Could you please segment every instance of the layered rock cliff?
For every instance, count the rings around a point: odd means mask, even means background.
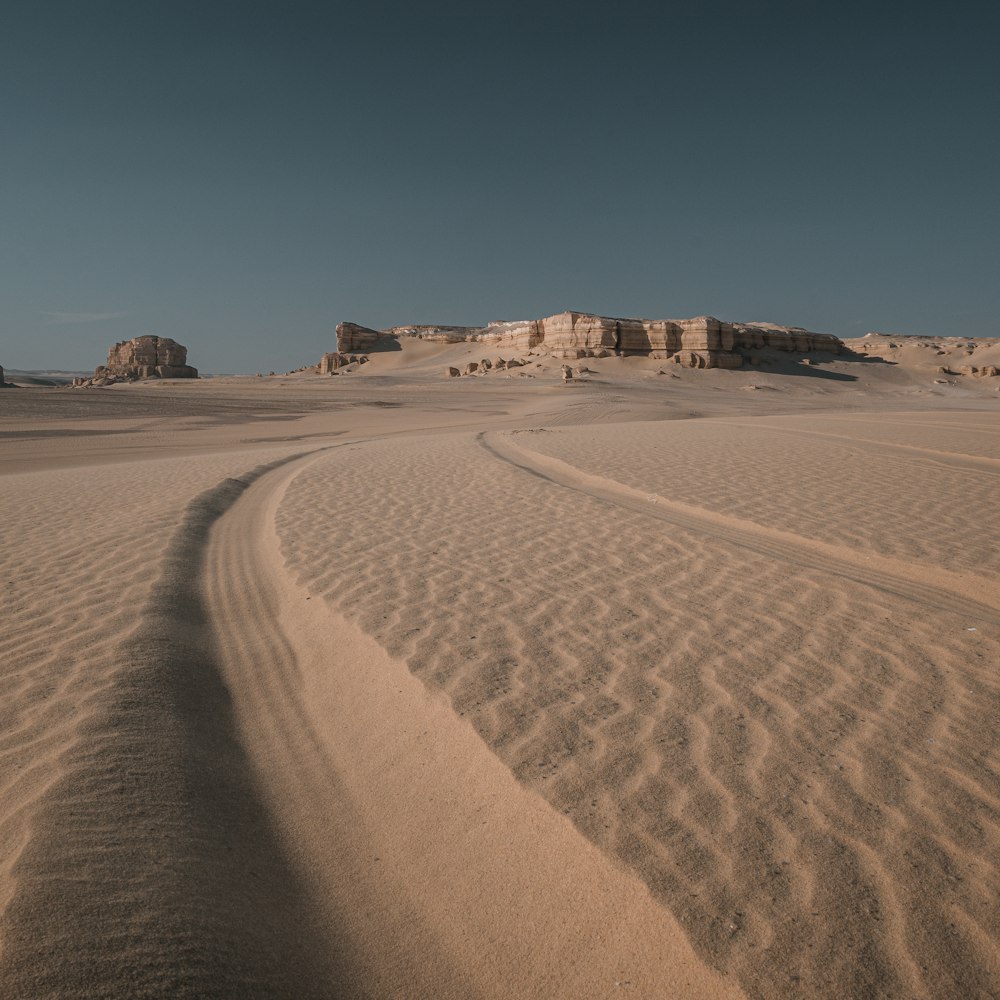
[[[386,346],[393,336],[388,332],[383,332],[364,327],[350,322],[342,322],[336,327],[337,350],[340,354],[365,353]]]
[[[339,351],[374,351],[406,336],[446,343],[473,342],[506,347],[521,352],[535,351],[559,358],[572,358],[637,355],[670,360],[692,368],[739,368],[748,354],[769,348],[782,351],[839,353],[843,346],[837,336],[763,323],[727,323],[710,316],[676,320],[622,319],[568,311],[537,320],[492,322],[483,327],[431,326],[401,326],[378,332],[352,323],[342,323],[336,328]]]

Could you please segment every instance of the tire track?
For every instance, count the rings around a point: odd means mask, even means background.
[[[630,510],[685,530],[693,531],[797,567],[839,577],[938,610],[946,610],[969,620],[1000,626],[1000,595],[994,582],[980,577],[936,569],[932,573],[901,561],[872,554],[855,554],[823,543],[645,493],[628,486],[584,472],[563,461],[543,455],[515,442],[511,436],[482,432],[476,440],[494,458],[559,487],[583,493],[606,504]],[[933,575],[936,584],[925,582],[928,575]]]
[[[194,498],[174,532],[149,602],[137,611],[137,628],[119,649],[117,671],[68,754],[65,772],[40,805],[31,837],[14,867],[17,888],[6,912],[0,995],[7,997],[104,997],[163,998],[331,997],[339,960],[302,906],[303,886],[287,861],[238,737],[230,694],[223,681],[199,583],[210,531],[251,485],[273,471],[303,458],[299,453],[258,467],[238,478],[225,480]]]
[[[512,774],[444,700],[431,694],[406,666],[291,579],[281,554],[274,518],[287,488],[311,458],[287,466],[246,494],[214,528],[204,578],[205,597],[244,747],[293,867],[307,884],[302,903],[348,960],[340,972],[337,995],[422,1000],[473,1000],[477,997],[600,1000],[625,979],[643,996],[657,996],[664,962],[669,964],[691,1000],[742,999],[739,987],[699,963],[680,929],[637,880],[622,874],[574,830],[568,820],[519,786]],[[558,934],[538,929],[557,924]]]
[[[790,426],[758,420],[754,424],[780,433],[827,439],[846,443],[851,449],[877,455],[900,453],[903,458],[933,466],[957,469],[967,473],[975,473],[996,476],[1000,473],[1000,458],[949,452],[918,445],[858,438],[849,435]],[[726,420],[713,420],[713,424],[735,427],[745,431],[747,425]]]

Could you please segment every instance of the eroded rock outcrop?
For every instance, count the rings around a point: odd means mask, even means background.
[[[380,346],[379,342],[391,337],[391,333],[378,331],[349,322],[342,322],[336,327],[337,351],[341,353],[366,353],[376,349]]]
[[[107,364],[96,367],[93,378],[75,378],[71,384],[75,387],[97,387],[143,379],[164,378],[199,378],[197,369],[187,365],[187,348],[169,338],[148,335],[115,344],[109,349]]]
[[[368,350],[397,345],[400,338],[411,337],[443,343],[471,342],[508,348],[521,353],[534,351],[563,359],[636,355],[668,360],[692,368],[740,368],[747,357],[766,349],[803,353],[818,352],[840,353],[843,346],[838,337],[767,323],[727,323],[710,316],[673,320],[654,320],[606,317],[570,310],[538,320],[514,321],[494,321],[483,327],[438,326],[397,326],[381,332],[346,322],[337,326],[338,351]],[[489,362],[480,362],[479,369],[489,368]]]
[[[118,343],[110,348],[107,363],[95,369],[95,378],[115,378],[132,380],[146,378],[198,378],[197,369],[187,365],[187,348],[168,338],[147,335]]]
[[[335,374],[340,370],[353,364],[362,365],[369,361],[368,355],[347,354],[338,351],[324,354],[317,366],[318,374]]]

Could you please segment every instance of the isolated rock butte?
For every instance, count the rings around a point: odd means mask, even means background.
[[[603,357],[613,355],[636,355],[670,360],[691,368],[740,368],[746,353],[769,348],[783,351],[840,353],[844,346],[834,335],[814,333],[800,328],[763,323],[725,323],[709,315],[679,320],[622,319],[568,311],[537,320],[490,323],[483,327],[428,326],[401,326],[379,331],[347,322],[337,325],[338,351],[373,351],[388,348],[405,336],[442,343],[472,343],[509,348],[519,352],[535,351],[559,358]]]
[[[108,377],[122,377],[130,379],[153,378],[198,378],[198,370],[187,365],[187,349],[172,339],[146,335],[118,343],[109,349],[107,364],[95,369],[95,378]]]

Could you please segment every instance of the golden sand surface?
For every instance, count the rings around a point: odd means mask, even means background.
[[[347,376],[237,377],[83,390],[21,388],[0,393],[0,714],[0,997],[988,997],[1000,995],[1000,678],[1000,554],[990,522],[1000,483],[1000,398],[987,378],[939,384],[932,351],[902,350],[896,364],[839,359],[818,367],[666,373],[645,359],[588,360],[592,374],[563,386],[557,365],[538,358],[512,376],[442,380],[442,365],[462,363],[468,348],[416,345]]]

